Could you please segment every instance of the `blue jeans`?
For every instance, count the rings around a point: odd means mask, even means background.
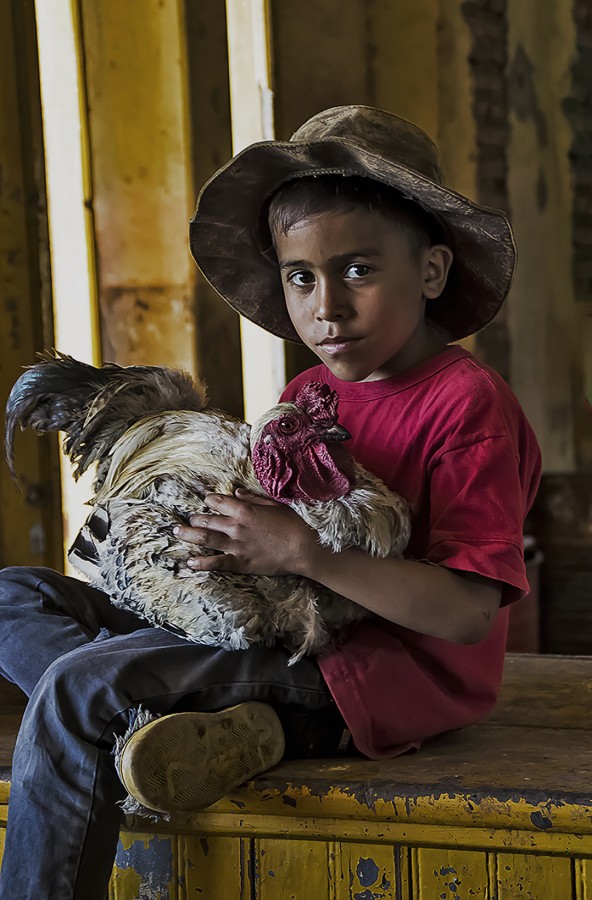
[[[84,583],[44,568],[8,568],[0,571],[0,674],[17,685],[29,696],[14,754],[6,841],[0,883],[0,900],[105,900],[122,818],[117,802],[125,793],[116,774],[112,754],[115,735],[123,734],[128,727],[131,709],[140,705],[161,714],[180,709],[214,710],[253,698],[272,704],[278,711],[287,732],[287,743],[298,738],[298,716],[308,723],[316,719],[333,723],[330,746],[319,744],[320,755],[337,747],[342,725],[316,662],[308,657],[288,669],[286,651],[255,646],[236,653],[193,644],[111,605],[106,595]],[[309,733],[304,739],[315,755]],[[302,755],[298,746],[292,755]]]

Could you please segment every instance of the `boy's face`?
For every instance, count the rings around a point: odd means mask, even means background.
[[[452,255],[448,248],[440,245],[422,250],[419,260],[412,251],[406,234],[381,213],[360,210],[321,214],[300,221],[285,234],[275,234],[275,242],[288,312],[299,337],[327,366],[338,379],[351,382],[383,379],[412,366],[438,352],[446,343],[435,336],[424,319],[425,299],[437,297],[443,290]]]

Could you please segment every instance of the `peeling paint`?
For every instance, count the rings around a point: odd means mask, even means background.
[[[361,885],[365,887],[373,885],[377,882],[379,874],[379,868],[373,860],[369,858],[360,858],[356,868],[356,874]]]
[[[138,879],[136,900],[169,900],[170,893],[173,880],[173,855],[172,844],[173,838],[169,836],[165,837],[154,836],[146,840],[136,839],[127,847],[120,841],[118,846],[115,863],[118,871],[122,877],[126,877],[126,870],[131,871]]]
[[[539,811],[535,811],[530,815],[530,819],[533,825],[538,828],[545,830],[551,829],[553,826],[552,820],[546,817]]]

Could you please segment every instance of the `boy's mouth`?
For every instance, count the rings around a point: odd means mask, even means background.
[[[337,335],[336,336],[328,337],[319,343],[319,345],[326,353],[335,354],[344,352],[351,348],[358,342],[359,338],[354,338]]]

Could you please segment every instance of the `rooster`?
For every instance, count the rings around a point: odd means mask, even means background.
[[[241,650],[253,643],[283,641],[291,654],[290,665],[306,654],[318,654],[343,628],[366,614],[362,607],[301,576],[265,576],[193,571],[186,565],[190,555],[215,553],[178,539],[173,531],[196,513],[209,512],[203,498],[210,493],[233,494],[237,488],[290,505],[318,535],[319,542],[336,552],[355,546],[375,556],[400,555],[408,542],[410,527],[408,504],[353,460],[341,443],[351,435],[337,422],[337,395],[327,385],[311,382],[303,386],[294,402],[279,403],[250,425],[207,406],[204,387],[183,373],[162,367],[104,365],[97,369],[62,353],[46,354],[18,378],[7,402],[5,444],[10,473],[15,481],[14,430],[31,426],[37,433],[64,432],[63,448],[73,465],[75,479],[96,463],[91,512],[69,552],[69,560],[90,582],[108,594],[114,604],[194,642]]]

